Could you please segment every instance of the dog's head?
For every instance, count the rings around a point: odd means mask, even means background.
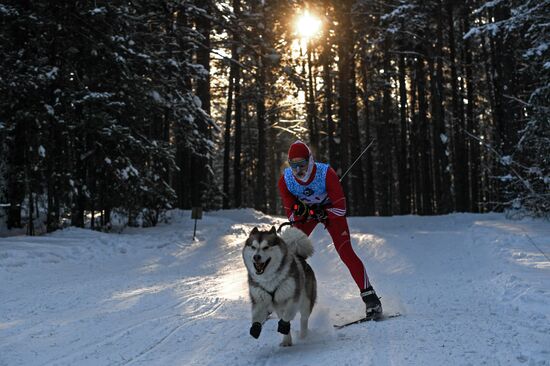
[[[243,259],[248,271],[252,275],[259,276],[269,274],[275,272],[284,256],[287,251],[286,246],[283,240],[277,236],[275,226],[268,231],[261,231],[256,228],[253,229],[245,243],[243,250]]]

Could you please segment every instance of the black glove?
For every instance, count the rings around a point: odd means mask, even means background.
[[[327,214],[325,210],[322,206],[318,205],[313,205],[315,206],[310,207],[309,212],[310,216],[320,222],[323,222],[327,220]]]
[[[293,212],[295,216],[306,216],[308,213],[308,207],[306,204],[299,200],[297,200],[293,207]]]
[[[262,327],[261,323],[257,322],[254,322],[251,327],[250,330],[250,335],[257,339],[261,333]]]

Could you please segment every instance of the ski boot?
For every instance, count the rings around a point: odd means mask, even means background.
[[[366,318],[371,319],[379,319],[382,315],[382,306],[380,300],[371,285],[369,287],[361,292],[361,296],[366,305]]]

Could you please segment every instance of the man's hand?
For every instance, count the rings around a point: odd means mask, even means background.
[[[293,212],[295,216],[306,216],[308,213],[308,207],[306,204],[299,200],[297,200],[293,207]]]
[[[320,222],[325,222],[327,219],[327,214],[325,210],[322,206],[317,205],[313,205],[309,210],[309,216],[315,219]]]

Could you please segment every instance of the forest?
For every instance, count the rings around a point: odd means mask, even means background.
[[[166,210],[199,207],[209,210],[251,207],[268,214],[283,214],[276,184],[286,163],[289,144],[299,139],[308,143],[317,161],[329,163],[340,176],[357,161],[342,181],[347,200],[348,214],[357,216],[438,215],[454,212],[506,212],[512,217],[550,217],[550,0],[425,0],[352,0],[328,1],[256,0],[60,1],[0,0],[0,228],[22,228],[30,235],[56,230],[69,225],[107,231],[114,217],[126,216],[128,226],[156,226]]]

